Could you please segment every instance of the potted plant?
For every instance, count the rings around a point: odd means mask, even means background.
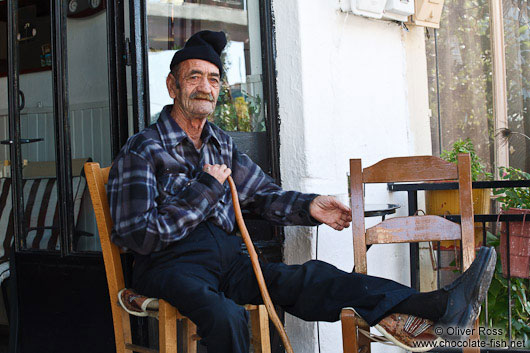
[[[487,171],[485,166],[477,155],[472,141],[469,138],[464,140],[460,139],[453,143],[451,150],[444,150],[440,157],[445,160],[453,163],[457,163],[458,154],[463,153],[470,153],[472,181],[483,180],[488,180],[492,179],[492,174]],[[460,210],[458,196],[458,190],[427,190],[425,194],[426,213],[439,215],[448,214],[459,214]],[[488,214],[490,211],[490,189],[472,189],[474,214]],[[475,244],[478,248],[482,242],[483,235],[481,223],[475,223]],[[455,242],[451,241],[444,241],[440,243],[441,250],[455,250]]]
[[[215,111],[209,119],[219,127],[229,133],[233,138],[238,135],[244,139],[246,138],[254,139],[256,136],[248,136],[248,132],[254,134],[258,132],[265,137],[266,133],[265,120],[262,113],[262,100],[259,94],[252,88],[253,82],[247,80],[247,82],[236,83],[231,85],[225,75],[221,83],[219,95]],[[232,65],[226,51],[220,56],[226,72]]]
[[[238,86],[235,94],[225,78],[222,83],[216,108],[211,118],[212,122],[224,130],[231,132],[235,131],[242,132],[259,132],[265,130],[264,121],[261,117],[261,99],[259,95],[253,96]]]
[[[501,204],[502,212],[508,214],[525,214],[524,221],[510,222],[509,225],[510,269],[511,277],[530,278],[530,192],[529,188],[519,187],[514,188],[500,188],[493,191],[493,195],[498,195],[497,199]],[[499,167],[499,175],[501,180],[530,180],[530,174],[512,167]],[[503,271],[503,275],[507,276],[507,242],[508,226],[504,221],[501,226],[500,248],[501,260]]]

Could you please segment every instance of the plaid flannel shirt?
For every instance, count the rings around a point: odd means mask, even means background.
[[[201,137],[203,143],[199,151],[170,115],[172,105],[163,108],[157,122],[129,139],[115,160],[110,172],[108,186],[109,205],[114,225],[111,240],[118,245],[140,254],[146,254],[164,249],[171,243],[186,237],[201,222],[208,220],[229,233],[234,230],[235,218],[228,181],[221,185],[214,177],[203,171],[204,164],[226,164],[232,171],[232,176],[237,187],[242,208],[250,211],[278,225],[315,225],[320,224],[309,215],[309,204],[317,195],[283,190],[246,155],[238,151],[231,138],[214,124],[206,121]]]

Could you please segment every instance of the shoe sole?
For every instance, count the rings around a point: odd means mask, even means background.
[[[466,309],[459,322],[455,326],[462,329],[468,328],[470,324],[474,323],[480,312],[480,307],[486,296],[494,273],[496,262],[496,253],[492,246],[486,249],[485,260],[484,265],[479,270],[478,278],[480,278],[479,284],[472,296],[471,302]],[[450,341],[457,340],[467,340],[469,335],[465,334],[459,336],[454,335],[442,338]],[[462,331],[466,333],[466,330]]]
[[[487,256],[486,264],[480,269],[479,278],[483,279],[479,283],[477,298],[473,303],[472,307],[471,307],[474,317],[467,321],[468,324],[474,322],[478,315],[480,307],[486,296],[494,273],[496,262],[496,253],[491,246],[489,249],[488,247],[489,253],[485,256]],[[465,325],[465,321],[461,323]]]
[[[442,337],[439,337],[434,341],[430,345],[430,347],[411,347],[404,344],[398,340],[384,329],[383,327],[378,324],[377,324],[373,327],[375,328],[387,339],[397,346],[398,346],[403,349],[412,352],[425,352],[429,351],[438,347],[438,343],[442,341]]]
[[[403,343],[398,340],[392,335],[386,331],[383,327],[378,324],[372,326],[380,333],[389,341],[395,345],[405,350],[412,352],[426,352],[431,350],[437,347],[438,342],[442,341],[442,338],[438,337],[433,343],[431,347],[411,347]],[[360,318],[362,318],[356,311],[353,307],[348,307],[343,309],[348,309],[352,311]],[[384,342],[374,341],[376,343],[389,344]],[[437,342],[436,345],[434,342]]]
[[[128,313],[128,314],[140,317],[144,317],[149,316],[149,314],[147,310],[145,310],[141,312],[129,310],[125,304],[122,299],[122,292],[126,290],[126,287],[118,292],[118,301],[122,309]],[[147,307],[148,304],[157,299],[152,298],[148,298],[144,304],[143,306]]]

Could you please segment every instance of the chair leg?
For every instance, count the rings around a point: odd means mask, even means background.
[[[124,340],[123,342],[124,344],[124,352],[129,353],[133,353],[133,351],[126,348],[125,344],[128,343],[132,343],[132,336],[130,324],[130,317],[128,313],[124,310],[120,308],[121,313],[122,323],[123,334],[122,336]],[[121,352],[117,349],[117,353]]]
[[[252,343],[255,353],[270,353],[271,351],[270,341],[269,324],[268,314],[264,305],[259,305],[256,310],[251,310],[250,313],[252,336]]]
[[[480,338],[479,333],[478,335],[479,329],[479,320],[477,319],[474,324],[474,334],[469,337],[469,340],[471,340],[475,342],[479,342]],[[480,351],[480,347],[466,347],[468,348],[463,348],[463,353],[479,353]]]
[[[355,313],[351,310],[343,309],[340,316],[342,327],[343,349],[343,353],[358,353],[357,331],[357,327],[355,323]]]
[[[358,336],[359,353],[370,353],[371,351],[371,340],[369,339],[365,336],[363,335]],[[367,326],[358,326],[358,328],[361,328],[369,332],[371,327]]]
[[[361,318],[357,317],[354,311],[350,309],[343,309],[340,316],[342,325],[343,347],[343,353],[371,353],[370,339],[369,339],[363,335],[359,334],[359,328],[369,331],[370,327]]]
[[[129,318],[129,314],[122,309],[117,302],[111,305],[115,338],[116,350],[117,353],[132,353],[133,350],[127,349],[126,345],[132,342],[132,338]]]
[[[183,336],[184,344],[184,351],[187,353],[197,353],[197,328],[196,326],[191,320],[187,318],[183,320],[184,332],[184,338]]]
[[[176,318],[177,310],[167,302],[163,300],[159,300],[159,353],[177,353],[177,322]]]

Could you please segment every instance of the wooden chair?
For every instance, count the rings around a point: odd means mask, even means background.
[[[96,218],[104,261],[110,298],[114,329],[116,348],[117,353],[131,352],[150,353],[158,352],[156,350],[132,344],[129,314],[120,305],[118,301],[118,292],[125,287],[119,248],[111,242],[110,236],[113,225],[106,193],[105,185],[108,181],[110,167],[100,168],[99,163],[86,163],[84,167],[90,194]],[[200,338],[196,335],[196,327],[189,319],[182,315],[172,306],[164,300],[160,299],[157,306],[153,306],[154,311],[158,305],[159,332],[159,353],[177,353],[177,320],[182,320],[184,328],[184,348],[189,353],[195,353],[197,349],[197,342]],[[269,323],[267,313],[264,305],[246,305],[245,307],[250,313],[252,332],[252,344],[255,352],[270,353]]]
[[[467,269],[475,257],[473,212],[470,158],[469,154],[459,154],[458,159],[458,165],[453,164],[432,156],[402,157],[385,159],[363,170],[360,159],[350,159],[352,225],[354,253],[355,272],[367,274],[367,260],[366,253],[368,245],[377,244],[404,243],[449,240],[461,240],[463,252],[463,270]],[[389,218],[370,228],[365,230],[363,188],[364,184],[398,182],[443,181],[444,180],[458,181],[461,216],[460,224],[449,221],[442,217],[429,215]],[[367,323],[359,317],[350,309],[343,309],[341,313],[343,340],[343,348],[345,353],[369,353],[371,340],[365,335],[361,335],[359,329],[370,332]]]

